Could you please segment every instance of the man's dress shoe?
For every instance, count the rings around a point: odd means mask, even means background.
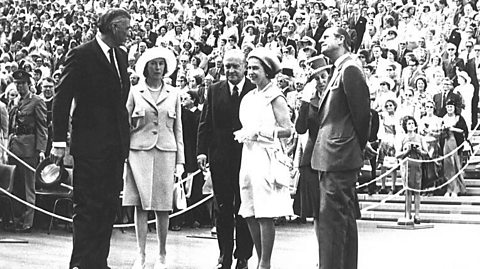
[[[237,259],[237,263],[235,268],[238,269],[248,269],[248,260],[246,259]]]

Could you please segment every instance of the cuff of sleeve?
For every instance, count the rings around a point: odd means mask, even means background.
[[[62,148],[66,148],[67,144],[66,146],[66,142],[52,142],[52,147]]]

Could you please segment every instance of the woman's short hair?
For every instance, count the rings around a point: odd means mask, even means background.
[[[195,106],[199,106],[198,105],[200,101],[199,93],[197,91],[189,90],[190,91],[185,92],[189,95],[193,101]]]
[[[414,117],[409,115],[408,115],[404,117],[402,123],[402,127],[406,134],[407,132],[407,124],[409,120],[413,120],[413,121],[415,125],[416,128],[417,126],[417,130],[414,132],[417,132],[418,128],[418,124]]]
[[[164,68],[162,76],[163,75],[164,75],[169,72],[168,67],[168,66],[165,58],[161,57],[158,58],[163,59],[164,63]],[[146,78],[149,74],[148,73],[148,63],[153,60],[149,60],[151,61],[148,61],[145,65],[143,72],[143,76]]]

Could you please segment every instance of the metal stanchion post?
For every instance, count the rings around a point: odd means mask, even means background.
[[[413,219],[411,215],[412,195],[412,191],[408,189],[409,175],[408,170],[410,161],[407,161],[405,165],[405,180],[404,184],[407,188],[405,192],[405,212],[404,217],[398,219],[397,223],[395,224],[377,225],[377,228],[402,229],[409,230],[422,229],[431,228],[435,227],[431,224],[421,224],[415,225]]]

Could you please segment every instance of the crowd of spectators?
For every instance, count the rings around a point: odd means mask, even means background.
[[[282,70],[275,82],[282,88],[291,111],[291,119],[293,123],[302,98],[315,92],[315,84],[309,77],[308,59],[321,53],[321,36],[329,26],[341,26],[347,30],[352,40],[351,50],[362,66],[370,89],[371,107],[379,114],[378,149],[378,165],[384,171],[394,165],[407,136],[403,119],[408,116],[417,127],[414,131],[423,137],[422,143],[430,158],[440,156],[462,144],[469,131],[477,125],[479,83],[480,75],[480,2],[463,0],[324,0],[240,1],[172,0],[7,0],[0,3],[0,91],[8,112],[16,104],[18,96],[11,74],[21,68],[32,75],[31,91],[41,96],[48,103],[52,98],[52,88],[61,77],[66,55],[72,48],[94,38],[97,33],[96,20],[99,14],[111,7],[125,8],[132,16],[132,25],[127,43],[123,47],[128,53],[129,72],[132,85],[137,84],[139,77],[134,67],[137,60],[147,48],[157,46],[170,48],[178,59],[178,69],[165,81],[184,93],[182,99],[184,110],[194,113],[188,119],[189,140],[195,141],[195,130],[198,119],[197,109],[201,111],[207,90],[211,84],[226,78],[222,62],[225,50],[241,48],[247,56],[254,47],[266,47],[276,52],[282,63]],[[445,174],[454,175],[458,169],[458,154],[454,154],[454,159],[445,161]],[[299,135],[293,135],[284,145],[293,158]],[[187,163],[188,174],[196,170],[195,156],[186,156],[192,163]],[[195,155],[195,143],[185,143],[188,154]],[[3,137],[8,138],[8,125],[2,117]],[[461,190],[453,187],[446,195],[461,195]],[[388,192],[384,181],[380,192]],[[394,179],[391,191],[396,192]],[[199,199],[201,193],[193,191]]]

